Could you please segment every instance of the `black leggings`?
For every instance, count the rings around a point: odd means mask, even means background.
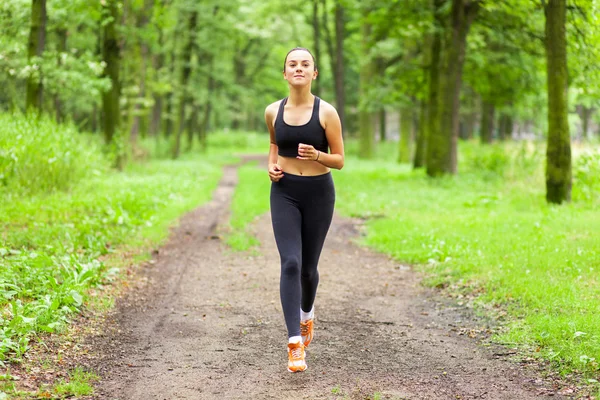
[[[271,185],[270,202],[273,229],[281,260],[280,297],[289,337],[300,336],[300,308],[308,313],[313,307],[319,280],[317,268],[319,257],[332,219],[335,201],[335,190],[331,173],[315,176],[301,176],[284,173],[284,177]]]

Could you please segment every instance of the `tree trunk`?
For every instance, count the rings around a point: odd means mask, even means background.
[[[443,13],[442,9],[446,0],[434,0],[434,20],[436,27],[433,36],[431,47],[431,60],[429,68],[429,87],[427,99],[428,119],[426,139],[426,160],[427,166],[426,171],[429,176],[436,176],[442,174],[440,157],[442,156],[442,146],[445,144],[441,141],[440,134],[440,115],[439,111],[440,97],[440,84],[442,41],[442,36],[441,32],[444,21]]]
[[[418,125],[416,145],[413,162],[413,168],[417,169],[425,167],[426,163],[427,130],[427,120],[428,116],[427,109],[427,102],[424,98],[420,103],[419,117],[419,121]]]
[[[140,127],[140,112],[141,106],[140,102],[144,100],[146,96],[146,69],[148,54],[149,52],[148,45],[145,38],[141,38],[140,49],[140,56],[141,60],[139,68],[139,94],[138,101],[135,102],[133,121],[130,133],[130,141],[134,150],[137,145]],[[152,11],[154,0],[145,0],[143,10],[138,17],[138,23],[136,24],[138,29],[143,30],[149,20]]]
[[[335,75],[334,80],[336,105],[343,129],[346,129],[346,118],[345,107],[346,103],[344,82],[345,78],[344,47],[344,42],[346,34],[344,8],[341,0],[337,0],[335,8],[335,38],[336,42],[335,51],[335,59],[336,67],[334,70]]]
[[[164,133],[167,138],[171,136],[174,132],[174,118],[173,114],[175,106],[175,94],[173,90],[167,94],[166,99],[166,118],[164,121]],[[176,79],[176,53],[173,48],[170,55],[170,75],[173,81]]]
[[[361,103],[359,107],[359,131],[360,140],[359,157],[364,158],[373,158],[375,151],[375,139],[372,114],[369,109],[368,102],[364,100],[368,99],[368,89],[372,84],[374,66],[372,61],[367,61],[360,70],[360,95]],[[370,48],[371,25],[364,21],[361,27],[361,56],[364,60],[369,57],[368,53]],[[369,11],[365,10],[366,14]]]
[[[45,47],[46,25],[47,16],[46,7],[46,0],[32,0],[31,15],[31,21],[28,45],[28,64],[32,65],[33,57],[42,57]],[[27,109],[33,108],[38,112],[42,112],[43,95],[42,72],[38,64],[38,73],[31,73],[27,81],[26,104]]]
[[[192,101],[191,108],[191,113],[189,118],[187,121],[187,145],[186,150],[191,151],[193,147],[194,136],[197,131],[198,127],[198,115],[200,112],[200,107],[196,103]]]
[[[207,134],[210,128],[210,121],[212,110],[212,99],[217,95],[214,93],[216,85],[216,82],[213,75],[214,71],[214,57],[215,56],[211,55],[208,61],[209,65],[208,80],[208,94],[205,106],[204,107],[204,114],[200,128],[199,132],[199,136],[202,151],[205,152],[207,148],[207,139],[206,141]]]
[[[382,108],[379,113],[379,124],[380,138],[380,142],[385,142],[386,140],[386,128],[387,130],[386,123],[386,113],[385,108]]]
[[[411,163],[412,139],[413,117],[413,113],[412,109],[408,107],[401,108],[400,117],[400,135],[399,142],[398,163]]]
[[[185,105],[189,90],[188,85],[189,80],[192,70],[191,66],[192,52],[194,45],[196,28],[197,28],[197,11],[192,11],[189,17],[187,30],[188,36],[186,45],[184,49],[182,58],[183,64],[179,85],[180,91],[180,96],[178,118],[178,129],[176,133],[175,145],[172,156],[174,160],[180,156],[181,137],[186,127],[185,112]]]
[[[571,149],[568,119],[567,73],[566,44],[566,0],[549,0],[546,9],[546,44],[547,66],[548,104],[548,129],[546,171],[546,202],[559,204],[565,201],[570,201],[572,181]]]
[[[106,0],[103,4],[103,16],[107,21],[104,26],[103,37],[103,59],[106,64],[104,72],[104,76],[109,78],[111,84],[111,88],[103,93],[103,123],[105,144],[109,144],[113,143],[115,133],[119,126],[120,114],[119,102],[120,92],[119,69],[120,54],[116,29],[116,24],[119,20],[117,0]]]
[[[460,90],[462,79],[462,72],[465,56],[467,33],[479,7],[479,3],[475,1],[461,0],[452,0],[450,27],[447,39],[447,49],[443,66],[443,73],[440,80],[440,98],[439,107],[440,129],[431,133],[434,138],[431,143],[434,156],[428,160],[428,174],[435,176],[443,174],[454,174],[457,170],[457,143],[459,122]]]
[[[319,10],[319,4],[320,0],[313,0],[313,17],[312,21],[313,29],[313,37],[315,61],[319,63],[321,59],[320,42],[320,33]],[[321,86],[318,80],[313,81],[312,90],[314,94],[318,97],[320,97],[320,88]]]
[[[498,136],[501,141],[512,138],[513,124],[513,120],[512,116],[506,113],[502,113],[499,121]]]
[[[153,98],[154,102],[151,114],[151,118],[149,130],[149,133],[154,136],[159,136],[161,128],[162,116],[163,104],[163,100],[164,96],[160,93],[153,93]],[[163,50],[159,50],[159,54],[152,57],[152,67],[154,71],[159,72],[163,66],[164,62],[164,55]],[[162,41],[163,40],[159,39],[160,44],[162,49]],[[162,34],[159,34],[161,38],[162,38]]]
[[[416,146],[413,161],[413,168],[416,169],[425,167],[426,163],[427,127],[427,120],[428,116],[427,103],[428,105],[427,96],[430,79],[430,71],[432,60],[432,47],[433,35],[428,32],[424,35],[423,40],[424,45],[422,70],[423,74],[423,85],[425,89],[426,96],[420,102],[419,113],[418,117],[419,119],[416,132]]]
[[[59,28],[57,31],[58,44],[57,45],[57,67],[59,70],[62,66],[61,54],[66,53],[67,49],[67,32],[66,28]],[[62,108],[62,104],[58,91],[54,96],[54,103],[56,119],[57,123],[62,123],[64,119]]]
[[[485,100],[484,100],[482,104],[482,112],[480,134],[480,142],[483,144],[488,144],[492,143],[493,139],[494,124],[495,114],[495,108],[493,104]]]
[[[589,133],[589,127],[590,119],[593,113],[593,108],[582,106],[581,108],[582,130],[582,134],[583,138],[588,139]]]

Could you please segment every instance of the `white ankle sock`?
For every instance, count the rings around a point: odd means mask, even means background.
[[[314,304],[312,308],[309,312],[304,312],[301,308],[301,321],[306,321],[314,318]]]
[[[293,336],[289,338],[289,343],[300,343],[302,339],[301,336]]]

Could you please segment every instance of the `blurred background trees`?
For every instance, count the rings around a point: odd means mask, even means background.
[[[207,135],[216,130],[264,131],[264,106],[285,96],[288,90],[281,74],[285,53],[294,46],[309,47],[317,57],[320,73],[314,92],[338,107],[346,137],[360,139],[360,157],[375,158],[378,144],[397,140],[398,162],[409,163],[433,176],[458,173],[458,140],[480,140],[482,144],[510,140],[547,140],[547,201],[558,203],[569,200],[571,181],[570,141],[585,140],[599,135],[597,108],[600,100],[600,23],[597,18],[598,0],[314,0],[298,4],[272,0],[257,2],[246,0],[100,0],[14,0],[0,3],[0,111],[32,109],[53,116],[58,122],[70,120],[82,130],[98,133],[109,147],[136,155],[138,139],[152,137],[174,158],[195,147],[204,149]]]

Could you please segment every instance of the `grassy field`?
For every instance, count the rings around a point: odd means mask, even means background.
[[[475,157],[479,149],[466,149],[467,156],[459,176],[432,182],[420,172],[413,172],[406,166],[351,160],[343,171],[335,174],[338,196],[338,212],[368,219],[366,244],[399,260],[417,265],[426,275],[428,284],[443,287],[483,311],[494,315],[506,323],[494,339],[511,346],[518,346],[551,361],[565,374],[575,370],[587,373],[590,379],[597,379],[600,359],[600,287],[597,282],[600,275],[600,217],[597,199],[588,198],[574,191],[580,200],[560,207],[545,204],[543,179],[539,167],[511,175],[515,160],[507,160],[503,169],[482,169]],[[516,149],[506,149],[509,154]]]

